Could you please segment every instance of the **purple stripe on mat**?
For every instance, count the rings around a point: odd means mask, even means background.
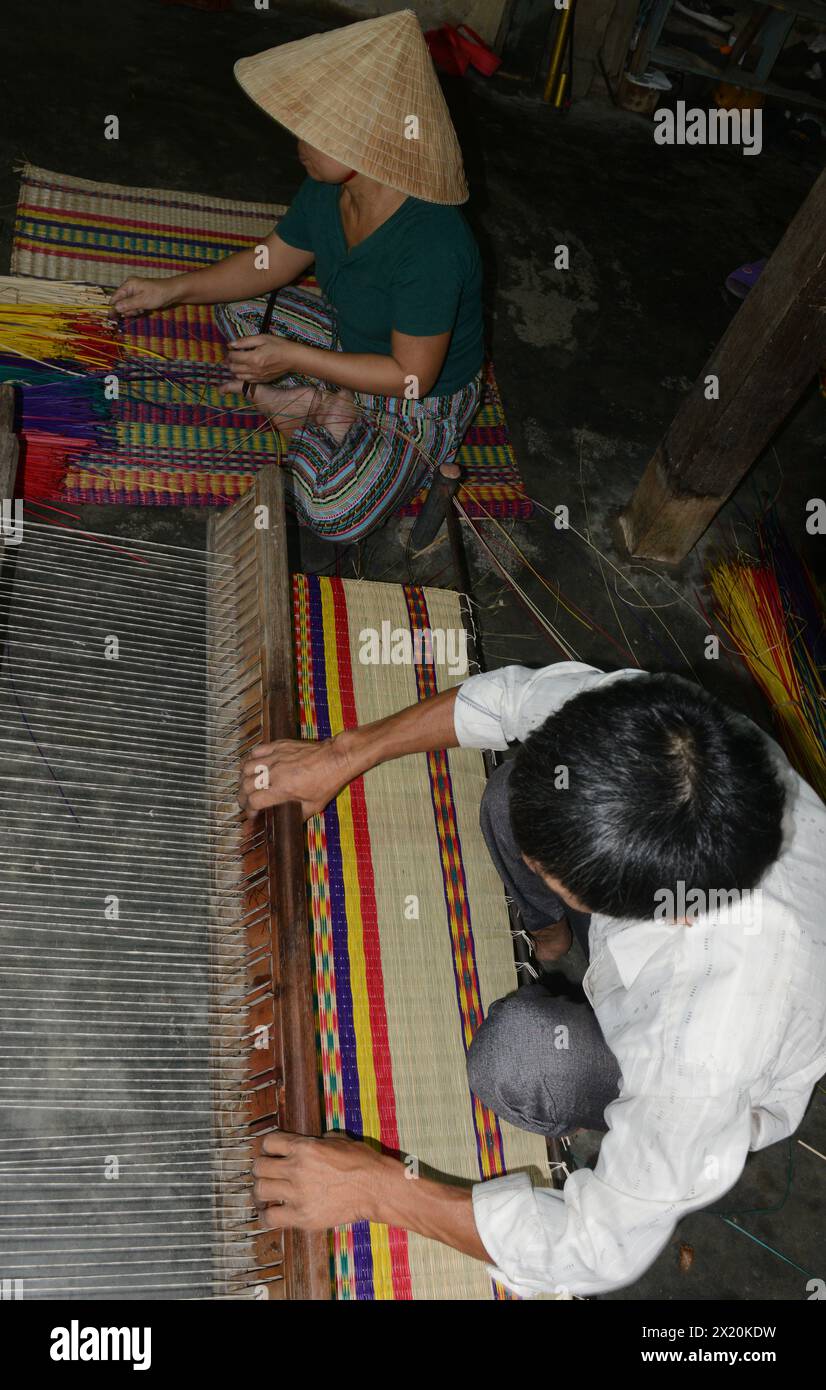
[[[363,1133],[350,970],[341,844],[337,809],[334,801],[326,810],[324,820],[328,866],[331,930],[336,987],[336,1003],[344,1111],[347,1131],[357,1135]],[[313,674],[313,689],[318,738],[322,740],[332,736],[327,695],[326,662],[320,584],[316,576],[307,576],[309,619],[309,637]],[[368,1222],[359,1222],[352,1225],[356,1298],[362,1300],[374,1300],[373,1263]]]
[[[272,214],[276,216],[284,205],[264,204],[258,211],[233,204],[229,207],[197,201],[200,195],[192,195],[192,201],[165,197],[162,190],[127,189],[118,193],[112,191],[118,185],[106,185],[96,188],[90,188],[64,181],[54,183],[38,179],[24,172],[22,183],[30,187],[35,187],[65,195],[73,195],[80,198],[98,199],[108,202],[125,202],[146,206],[150,201],[154,205],[184,210],[202,215],[260,218]],[[43,212],[52,212],[44,207]]]

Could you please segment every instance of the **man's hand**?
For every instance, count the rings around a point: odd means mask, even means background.
[[[238,801],[251,820],[264,808],[292,801],[301,802],[305,819],[323,810],[350,781],[386,761],[412,753],[433,751],[458,746],[453,715],[458,686],[373,723],[338,733],[332,738],[321,742],[287,740],[255,746],[243,767]]]
[[[416,1175],[416,1168],[343,1134],[327,1134],[322,1140],[275,1131],[263,1139],[264,1154],[253,1162],[254,1195],[264,1225],[272,1229],[325,1230],[362,1220],[398,1226],[439,1241],[481,1261],[489,1258],[475,1225],[471,1188]]]
[[[238,802],[251,821],[264,808],[292,801],[300,801],[304,820],[321,811],[329,804],[356,773],[343,750],[341,740],[335,738],[320,742],[286,740],[256,746],[243,766]]]
[[[267,1135],[263,1142],[265,1156],[257,1158],[253,1165],[255,1202],[262,1210],[261,1221],[269,1228],[293,1228],[303,1230],[325,1230],[366,1219],[372,1220],[376,1211],[376,1199],[390,1168],[402,1168],[401,1164],[361,1142],[340,1134],[329,1134],[320,1139],[278,1132]]]
[[[244,383],[264,383],[272,381],[296,368],[298,344],[287,338],[275,334],[249,336],[237,340],[228,348],[227,363],[233,378],[223,387],[225,391],[240,390]]]

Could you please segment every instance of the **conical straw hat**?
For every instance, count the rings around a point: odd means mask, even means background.
[[[342,164],[411,196],[434,203],[459,204],[468,198],[460,147],[417,17],[412,10],[403,10],[288,43],[236,62],[234,72],[242,88],[260,107],[303,141]]]

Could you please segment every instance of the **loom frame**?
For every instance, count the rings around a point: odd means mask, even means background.
[[[277,1128],[315,1137],[323,1133],[315,1037],[314,983],[306,886],[305,837],[300,803],[290,802],[265,810],[258,820],[263,823],[263,848],[244,851],[252,879],[251,906],[263,899],[268,903],[268,919],[264,932],[253,927],[252,950],[265,941],[267,1025],[272,1028],[272,1043],[250,1081],[255,1089],[254,1125],[259,1132]],[[282,472],[276,465],[266,465],[257,473],[251,490],[254,515],[261,521],[246,538],[246,547],[252,546],[257,593],[262,739],[267,742],[299,737],[291,594]],[[292,1300],[327,1300],[331,1298],[328,1232],[274,1231],[283,1252],[278,1279],[267,1284],[272,1296]],[[232,507],[210,516],[207,525],[207,553],[225,552],[225,534],[250,499],[245,497]],[[261,1005],[253,1001],[248,1013],[253,1027],[262,1021]],[[261,1260],[272,1257],[273,1240],[269,1235],[262,1238]]]
[[[293,802],[263,811],[258,822],[263,828],[263,847],[242,843],[243,868],[249,883],[246,908],[250,912],[266,903],[266,920],[250,927],[247,937],[252,964],[245,1015],[250,1029],[266,1018],[273,1044],[261,1054],[251,1053],[249,1104],[239,1101],[239,1115],[249,1125],[254,1153],[260,1151],[260,1136],[278,1127],[314,1137],[322,1134],[322,1112],[315,1039],[314,983],[306,886],[305,836],[300,804]],[[260,645],[260,661],[256,663],[256,697],[260,699],[264,742],[299,737],[290,573],[288,565],[283,479],[279,468],[268,464],[257,474],[249,496],[207,519],[206,552],[228,554],[225,537],[245,506],[266,509],[267,524],[247,535],[245,549],[254,568],[258,618],[250,639]],[[328,1232],[264,1231],[254,1242],[259,1275],[270,1299],[319,1301],[332,1299]],[[14,497],[19,447],[14,429],[15,393],[11,383],[0,385],[0,500]],[[239,1281],[241,1288],[255,1284],[255,1273]],[[0,532],[0,565],[3,561],[4,539]]]

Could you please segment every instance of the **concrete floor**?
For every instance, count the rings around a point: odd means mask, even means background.
[[[447,81],[446,92],[463,145],[472,196],[466,210],[483,250],[488,336],[520,466],[529,493],[547,507],[567,504],[573,526],[590,535],[605,561],[573,535],[555,531],[546,515],[505,527],[544,578],[593,616],[594,629],[577,624],[521,565],[499,532],[486,525],[485,537],[582,659],[607,667],[632,664],[596,626],[633,652],[643,666],[688,671],[765,723],[765,713],[734,663],[703,660],[704,624],[692,605],[706,558],[755,512],[758,496],[779,494],[786,528],[816,567],[820,561],[803,529],[805,500],[822,486],[826,406],[813,387],[691,558],[677,572],[631,565],[614,549],[612,523],[689,386],[734,313],[721,288],[726,275],[740,263],[770,253],[817,175],[813,154],[777,143],[755,160],[726,149],[656,147],[648,120],[585,101],[562,117],[505,79]],[[291,137],[255,109],[235,85],[231,70],[235,58],[343,21],[341,15],[304,4],[256,12],[248,0],[229,13],[212,14],[146,0],[76,0],[70,8],[55,0],[5,0],[3,18],[6,97],[0,145],[0,267],[8,264],[17,192],[16,162],[23,160],[89,178],[289,203],[301,179]],[[613,1299],[805,1299],[807,1276],[823,1276],[825,1163],[794,1144],[795,1176],[781,1210],[763,1216],[752,1211],[781,1204],[786,1184],[787,1145],[751,1158],[741,1181],[719,1206],[731,1219],[795,1263],[785,1263],[709,1212],[686,1220],[652,1270]],[[474,542],[467,547],[487,664],[547,662],[560,654],[537,632]],[[444,544],[410,562],[392,525],[360,549],[340,552],[303,534],[296,538],[304,568],[451,584],[450,556]],[[818,1090],[799,1137],[826,1152],[826,1091]],[[553,270],[553,247],[570,246],[571,270]],[[676,1255],[682,1241],[695,1250],[690,1272],[679,1272]],[[120,115],[120,141],[103,139],[104,117]],[[657,615],[639,609],[644,598],[656,607]]]

